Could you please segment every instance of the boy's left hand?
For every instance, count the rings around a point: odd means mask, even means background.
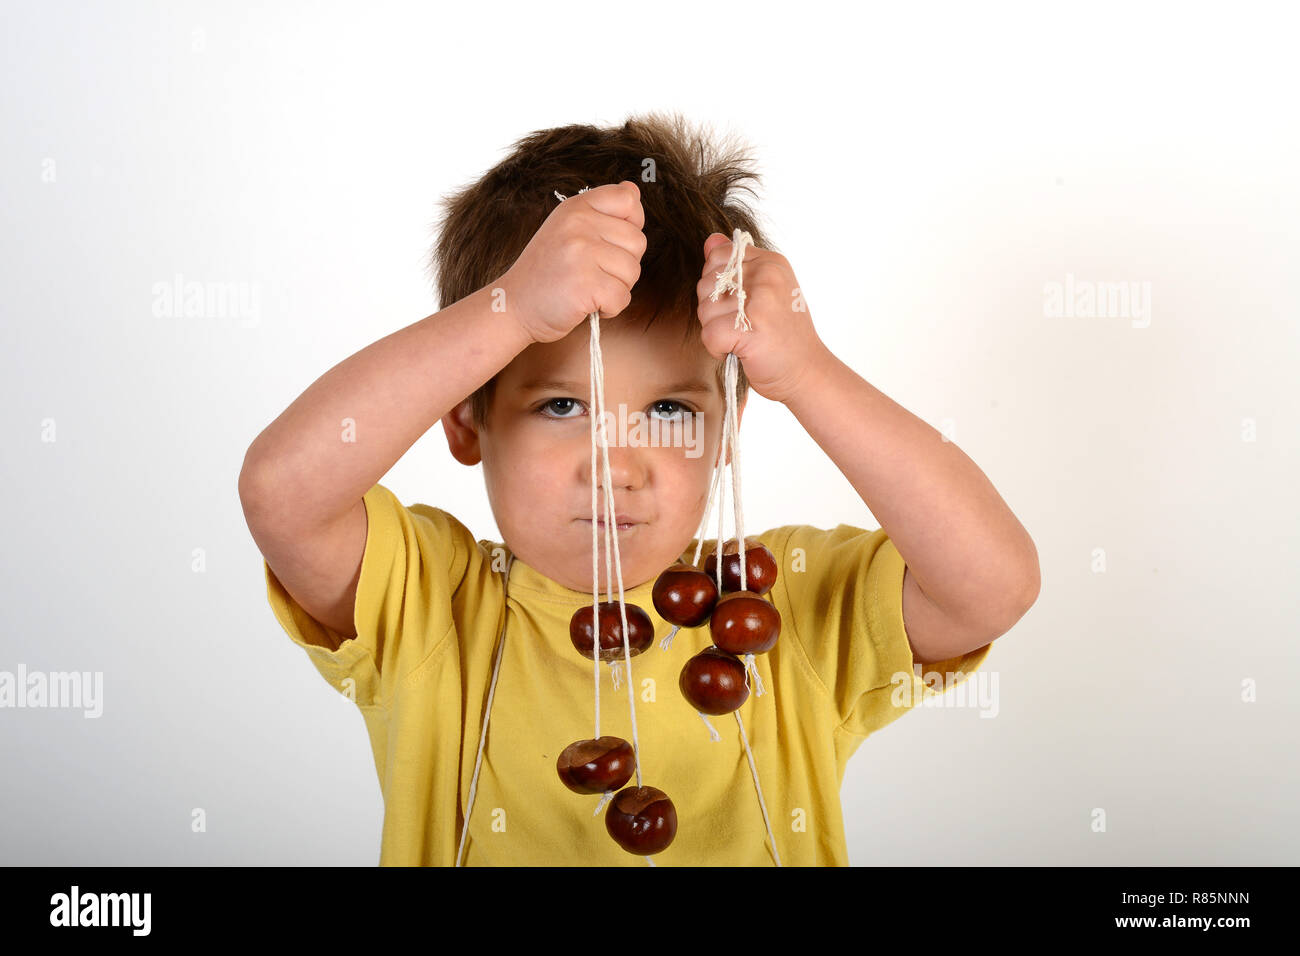
[[[699,305],[698,314],[702,327],[702,342],[713,358],[722,359],[732,351],[740,360],[751,387],[767,399],[784,403],[796,393],[804,376],[815,373],[828,351],[816,333],[791,266],[782,254],[747,244],[743,258],[742,286],[746,294],[745,311],[753,329],[736,328],[737,298],[735,291],[720,294],[716,302],[710,298],[717,284],[717,274],[725,269],[733,250],[733,242],[721,233],[713,233],[705,239],[703,275],[697,286]]]

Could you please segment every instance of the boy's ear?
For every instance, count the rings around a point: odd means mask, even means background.
[[[465,399],[443,417],[442,422],[451,453],[458,462],[468,466],[477,465],[481,460],[478,430],[473,421],[471,399]]]

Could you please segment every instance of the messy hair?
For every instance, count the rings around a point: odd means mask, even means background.
[[[647,327],[662,315],[684,326],[684,340],[700,338],[696,292],[704,264],[703,241],[713,231],[731,238],[736,228],[747,231],[759,248],[774,249],[758,226],[754,212],[733,192],[741,188],[756,196],[751,184],[761,181],[745,146],[728,137],[720,144],[676,114],[649,113],[627,119],[621,126],[572,125],[536,131],[516,141],[508,156],[475,181],[443,198],[436,243],[428,265],[443,309],[504,276],[560,200],[555,193],[570,197],[584,188],[630,180],[639,184],[647,246],[625,315],[644,315]],[[470,396],[474,422],[482,428],[497,380],[496,375]],[[737,403],[743,399],[749,385],[742,366],[737,376]],[[719,389],[723,387],[724,363],[717,363]]]

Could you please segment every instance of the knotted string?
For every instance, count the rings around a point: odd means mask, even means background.
[[[738,436],[738,358],[730,351],[725,359],[724,376],[726,407],[719,452],[715,466],[715,478],[719,476],[729,456],[732,479],[733,512],[740,569],[740,590],[747,588],[747,569]],[[743,257],[746,246],[753,244],[751,234],[738,228],[733,231],[733,248],[727,267],[716,275],[717,282],[710,298],[715,302],[723,292],[735,291],[737,303],[735,328],[751,332],[752,328],[744,309],[746,294],[743,288]],[[716,579],[722,585],[723,517],[725,510],[725,483],[712,481],[693,563],[698,565],[715,489],[719,497]],[[757,769],[738,708],[734,713],[751,771],[770,846],[776,865],[782,866],[762,793]],[[753,691],[756,698],[765,692],[752,653],[744,656],[746,687],[750,686],[749,675],[753,674]],[[716,730],[701,713],[713,741],[719,740]]]
[[[627,616],[622,576],[616,512],[609,461],[609,447],[604,400],[604,366],[600,340],[600,319],[598,311],[589,313],[591,385],[591,400],[588,410],[592,420],[592,516],[593,538],[592,562],[593,576],[593,652],[597,738],[599,738],[599,660],[600,656],[598,548],[596,533],[599,517],[597,504],[596,455],[599,447],[603,474],[607,592],[612,603],[614,579],[618,584],[618,599],[621,621],[630,718],[633,739],[634,763],[637,786],[642,787],[641,768]],[[611,668],[616,688],[619,677],[617,669]],[[607,792],[596,809],[612,796]],[[648,854],[645,858],[649,866],[656,865]],[[567,198],[555,190],[555,194],[562,202]],[[590,187],[583,187],[579,193],[587,191]]]

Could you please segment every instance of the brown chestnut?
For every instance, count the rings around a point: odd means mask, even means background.
[[[622,617],[618,601],[599,602],[598,618],[600,627],[599,656],[602,661],[622,660],[624,656]],[[630,656],[636,656],[650,646],[654,638],[654,628],[649,616],[637,606],[627,602],[626,607]],[[570,635],[573,645],[585,657],[592,658],[593,638],[593,609],[588,605],[577,610],[571,618]]]
[[[635,769],[635,756],[632,746],[624,739],[613,736],[603,736],[596,739],[584,739],[571,744],[557,758],[557,771],[564,785],[577,794],[594,794],[621,789],[631,778]]]
[[[652,590],[653,605],[663,619],[679,627],[696,627],[708,619],[718,596],[716,583],[710,575],[686,563],[678,562],[659,575]]]
[[[777,569],[775,558],[769,550],[755,538],[746,536],[746,547],[745,551],[746,571],[745,590],[761,595],[769,591],[776,579]],[[722,577],[720,587],[723,594],[741,590],[739,549],[736,540],[725,541],[722,552]],[[704,561],[704,569],[717,584],[717,552],[715,548]]]
[[[618,793],[610,803],[605,816],[607,832],[628,853],[645,856],[660,852],[673,842],[677,827],[677,815],[674,805],[664,792],[654,787],[627,787]]]
[[[739,708],[749,696],[749,689],[745,681],[745,669],[743,663],[731,653],[710,646],[687,661],[680,674],[679,687],[685,699],[699,712],[712,715],[719,715],[732,712]]]
[[[781,627],[780,613],[769,601],[751,591],[735,591],[720,598],[710,619],[710,630],[713,642],[718,648],[736,655],[765,653],[777,643]]]

